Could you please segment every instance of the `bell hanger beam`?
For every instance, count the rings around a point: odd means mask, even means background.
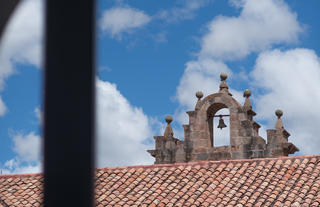
[[[229,117],[231,115],[217,115],[211,116],[213,115],[208,115],[208,118],[215,117]]]
[[[231,115],[229,115],[215,115],[212,117],[227,117]]]

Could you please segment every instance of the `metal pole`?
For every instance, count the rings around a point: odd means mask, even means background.
[[[94,149],[94,131],[95,69],[95,0],[70,1],[60,0],[46,0],[45,54],[45,80],[44,103],[44,206],[48,207],[93,206]]]

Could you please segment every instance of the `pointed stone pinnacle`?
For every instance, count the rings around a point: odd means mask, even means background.
[[[283,114],[282,110],[278,109],[275,111],[275,113],[278,118],[276,122],[275,128],[278,129],[284,129],[283,123],[282,122],[281,117]]]
[[[170,124],[171,123],[173,119],[172,116],[169,115],[165,117],[165,122],[166,120],[167,124],[164,134],[164,138],[173,137],[173,132],[172,128]]]
[[[228,90],[228,86],[225,80],[228,78],[226,77],[228,77],[226,73],[221,73],[220,78],[221,78],[221,82],[219,88],[220,86],[220,91],[218,92],[223,93],[225,93],[230,94]]]

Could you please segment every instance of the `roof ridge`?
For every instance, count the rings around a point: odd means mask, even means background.
[[[233,163],[250,162],[275,160],[298,159],[303,159],[308,158],[308,159],[316,157],[316,158],[320,158],[320,154],[314,154],[316,155],[312,155],[292,156],[286,156],[274,158],[261,158],[247,159],[227,160],[221,160],[217,161],[209,160],[200,161],[183,163],[160,164],[146,165],[123,166],[113,167],[96,168],[96,170],[115,170],[119,169],[120,170],[124,169],[141,168],[150,168],[165,167],[184,166],[188,166],[199,165],[197,164],[203,165],[209,163],[213,164],[220,163]]]
[[[13,177],[11,178],[20,177],[25,177],[32,176],[43,175],[43,173],[27,173],[23,174],[6,174],[0,175],[0,178],[8,178]]]
[[[320,158],[320,153],[315,155],[291,156],[286,157],[268,158],[243,159],[233,160],[227,160],[211,161],[213,160],[200,161],[184,163],[161,164],[145,165],[125,166],[111,167],[99,168],[95,168],[96,171],[101,170],[121,170],[126,169],[145,168],[143,169],[152,168],[156,168],[160,167],[161,168],[179,166],[185,166],[204,165],[209,163],[212,164],[235,163],[239,163],[248,162],[252,163],[253,162],[265,161],[274,160],[278,160],[299,159],[303,159]],[[23,177],[43,175],[43,173],[29,173],[25,174],[12,174],[0,175],[0,178],[12,178]]]

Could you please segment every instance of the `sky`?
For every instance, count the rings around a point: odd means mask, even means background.
[[[188,123],[186,112],[194,109],[197,99],[194,94],[201,90],[205,96],[218,92],[221,72],[228,73],[227,83],[232,94],[242,104],[244,100],[242,94],[245,89],[250,89],[253,94],[250,98],[257,115],[254,119],[261,124],[260,135],[266,139],[266,129],[273,129],[277,118],[273,113],[277,109],[282,109],[284,113],[282,119],[285,127],[290,133],[289,141],[295,144],[300,150],[296,155],[320,154],[319,126],[320,120],[320,45],[319,0],[301,1],[297,0],[154,0],[99,0],[97,7],[97,69],[96,84],[97,98],[97,144],[96,167],[121,166],[151,164],[155,161],[145,150],[154,148],[153,136],[162,135],[166,125],[164,119],[167,114],[173,115],[173,124],[174,136],[183,140],[183,125]],[[0,43],[0,166],[1,174],[42,172],[42,119],[43,71],[42,64],[44,4],[42,0],[23,0],[10,21]],[[219,131],[215,130],[215,146],[225,145],[229,144],[229,127]],[[225,110],[218,113],[229,113]]]

